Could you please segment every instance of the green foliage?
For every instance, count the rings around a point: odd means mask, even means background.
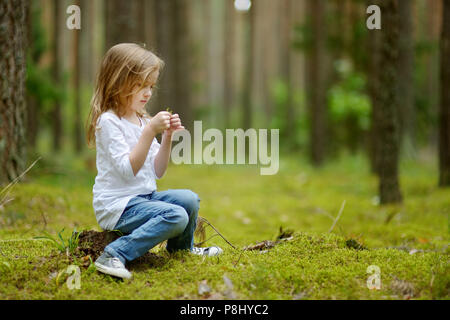
[[[33,61],[38,61],[45,52],[48,46],[45,31],[40,21],[42,13],[42,9],[38,2],[31,2],[31,20],[32,26],[30,32],[31,32],[32,46],[30,46],[28,50],[30,57]]]
[[[438,126],[438,114],[436,112],[439,100],[439,87],[438,83],[439,79],[439,42],[418,38],[415,44],[415,59],[414,63],[415,107],[414,113],[415,121],[415,128],[414,133],[419,145],[429,144],[430,136],[435,134],[434,132]]]
[[[350,65],[344,61],[340,61],[337,65],[338,73],[341,79],[328,91],[328,98],[329,114],[331,125],[329,129],[333,131],[334,145],[347,145],[351,150],[355,151],[360,144],[364,141],[360,138],[370,129],[370,123],[371,105],[369,97],[365,94],[365,88],[366,84],[364,76],[356,72],[352,71]]]
[[[302,113],[303,99],[302,94],[296,90],[288,87],[286,81],[280,80],[276,80],[271,87],[271,95],[273,103],[273,114],[270,120],[270,128],[280,130],[280,139],[284,142],[280,144],[282,148],[292,150],[306,145],[308,138],[310,125],[307,117],[301,114]],[[288,120],[289,118],[293,119],[294,132],[288,132]],[[293,104],[291,108],[295,113],[291,115],[288,114],[288,102]]]
[[[371,105],[369,97],[365,93],[365,79],[363,75],[356,73],[346,73],[342,78],[340,82],[333,86],[329,92],[328,97],[330,116],[335,124],[345,121],[346,118],[351,118],[355,120],[360,131],[367,131],[370,127],[370,123]]]
[[[350,57],[355,66],[356,70],[364,70],[367,62],[367,48],[363,44],[367,42],[368,31],[366,25],[366,16],[361,16],[351,20],[347,30],[349,34],[345,35],[343,33],[344,22],[343,21],[342,10],[336,9],[336,6],[330,6],[325,10],[324,31],[326,37],[325,42],[325,49],[330,56],[336,57],[345,56]],[[303,24],[294,25],[294,38],[292,44],[293,48],[307,53],[312,50],[314,43],[314,31],[311,16],[308,16]],[[363,1],[353,0],[353,6],[359,6],[360,10],[365,10],[366,5]]]
[[[301,51],[309,51],[312,47],[313,43],[313,39],[312,34],[313,34],[311,26],[310,19],[306,22],[306,23],[294,26],[294,39],[292,44],[293,48],[298,50]]]
[[[87,271],[88,274],[91,274],[95,272],[96,271],[96,267],[91,257],[89,255],[89,262],[90,262],[88,267],[86,271]]]
[[[366,78],[371,77],[367,70],[369,54],[366,48],[371,35],[366,26],[366,15],[353,16],[351,21],[343,21],[342,9],[336,2],[332,4],[325,10],[324,23],[326,37],[325,44],[326,55],[334,61],[344,57],[349,60],[353,67],[353,71],[346,75],[339,74],[339,70],[330,70],[329,77],[332,88],[328,95],[330,115],[329,136],[333,138],[329,145],[332,152],[338,152],[343,145],[354,151],[364,144],[364,138],[370,124],[370,105],[369,100],[365,93],[364,74]],[[414,122],[414,145],[426,145],[435,140],[438,123],[439,83],[439,38],[433,38],[424,26],[427,22],[421,20],[425,19],[424,15],[419,15],[415,18],[418,29],[413,38],[414,56],[414,83],[415,105],[414,113],[410,116]],[[310,15],[303,24],[299,24],[294,27],[294,34],[293,47],[298,50],[309,54],[314,44],[314,31]],[[364,11],[367,6],[366,2],[362,0],[353,0],[351,5]]]
[[[46,231],[44,231],[45,236],[38,236],[34,238],[37,239],[46,239],[51,241],[60,252],[65,253],[74,254],[75,251],[78,246],[80,233],[76,231],[76,229],[72,232],[71,236],[65,240],[62,236],[62,232],[64,231],[64,227],[59,233],[58,231],[58,238],[56,238],[51,235]]]
[[[49,69],[41,67],[38,63],[36,63],[28,56],[27,63],[27,77],[26,84],[27,92],[32,96],[36,98],[40,105],[47,105],[52,102],[57,101],[61,101],[65,96],[63,91],[55,84]]]
[[[37,2],[32,2],[31,17],[32,28],[31,29],[31,45],[28,51],[26,71],[26,84],[27,94],[34,99],[40,115],[47,115],[50,111],[52,104],[58,101],[62,103],[67,100],[67,92],[66,85],[68,81],[68,75],[64,75],[59,83],[55,82],[51,73],[51,69],[47,67],[42,66],[41,61],[44,54],[49,48],[47,38],[43,27],[41,21],[42,10]],[[49,116],[45,117],[50,121]]]

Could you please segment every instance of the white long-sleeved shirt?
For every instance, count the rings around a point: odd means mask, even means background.
[[[107,230],[113,230],[130,199],[141,194],[149,194],[157,189],[156,180],[158,178],[155,172],[154,165],[155,157],[159,150],[160,145],[155,137],[153,140],[149,152],[143,166],[138,172],[135,177],[129,158],[130,153],[137,143],[145,126],[149,120],[145,119],[143,123],[139,126],[123,118],[120,119],[114,112],[110,110],[102,114],[99,118],[97,123],[96,138],[96,164],[98,173],[95,179],[95,183],[93,187],[93,206],[97,221],[102,229]]]

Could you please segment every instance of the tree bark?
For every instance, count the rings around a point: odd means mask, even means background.
[[[193,122],[194,118],[192,113],[191,102],[192,81],[191,76],[191,61],[192,49],[191,42],[190,27],[188,19],[189,15],[189,0],[175,0],[173,37],[174,41],[173,46],[175,49],[175,59],[173,67],[174,69],[174,92],[171,93],[175,96],[175,105],[171,108],[179,114],[185,127],[189,130],[193,130]]]
[[[255,20],[256,4],[254,0],[250,9],[246,14],[248,15],[246,20],[245,33],[246,52],[245,57],[245,70],[243,83],[242,102],[242,125],[244,130],[251,128],[252,124],[252,93],[253,69],[253,64],[255,41]]]
[[[130,0],[126,1],[120,0],[107,0],[105,3],[105,22],[106,50],[119,43],[138,43],[140,44],[145,43],[145,37],[143,31],[143,21],[140,20],[141,14],[140,9],[142,8],[140,0]]]
[[[155,4],[157,34],[156,35],[157,45],[158,51],[161,57],[165,62],[165,66],[160,76],[157,93],[159,106],[157,106],[158,112],[161,107],[170,107],[173,109],[175,103],[174,88],[174,81],[175,55],[174,42],[172,38],[174,33],[173,28],[174,28],[173,23],[174,0],[167,0],[165,1],[156,1]]]
[[[291,0],[284,0],[280,2],[281,8],[281,26],[280,30],[281,32],[280,43],[281,53],[280,55],[281,77],[285,83],[287,88],[287,96],[285,108],[284,107],[285,113],[286,124],[283,136],[289,146],[292,146],[295,141],[295,118],[293,104],[293,88],[291,84],[290,70],[291,68],[291,30],[292,30],[290,17],[291,17],[292,4]]]
[[[236,15],[233,1],[227,1],[225,4],[225,37],[225,46],[224,69],[224,75],[225,79],[224,86],[224,123],[225,128],[230,128],[231,122],[231,113],[234,103],[234,98],[235,94],[234,87],[234,75],[235,45],[235,27],[236,21],[235,17]]]
[[[379,120],[380,158],[379,184],[380,200],[380,204],[396,203],[402,201],[398,178],[399,138],[399,112],[400,100],[398,84],[399,82],[399,51],[400,29],[399,0],[384,0],[380,2],[380,6],[383,16],[381,39],[382,44],[380,66],[381,73],[380,80],[380,97],[379,104],[380,116]]]
[[[53,67],[52,65],[54,83],[61,85],[61,64],[59,52],[60,42],[60,34],[61,24],[60,26],[61,19],[60,19],[63,8],[60,0],[54,0],[53,3],[53,47],[52,54],[53,52]],[[62,120],[61,100],[57,98],[53,106],[52,114],[52,118],[53,150],[57,151],[61,150],[63,133]]]
[[[191,93],[192,89],[191,84],[191,49],[190,28],[188,19],[189,15],[189,4],[188,0],[168,0],[164,1],[158,1],[155,3],[157,34],[156,33],[158,51],[165,64],[163,72],[161,73],[157,92],[159,105],[154,109],[159,111],[169,107],[176,113],[178,113],[185,128],[190,132],[193,128],[193,117],[191,105]]]
[[[446,187],[450,186],[450,88],[450,10],[450,0],[444,0],[443,17],[443,24],[441,36],[441,63],[440,67],[441,89],[440,116],[440,120],[439,135],[440,139],[439,144],[439,167],[440,171],[439,186]]]
[[[403,98],[400,107],[400,113],[402,116],[400,119],[400,133],[407,151],[412,149],[415,141],[414,134],[415,111],[414,102],[414,79],[413,75],[414,61],[413,25],[412,16],[413,2],[409,0],[400,0],[399,3],[400,29],[399,56],[399,95]]]
[[[27,119],[27,152],[34,152],[36,148],[37,137],[38,133],[39,121],[39,117],[38,113],[39,107],[35,97],[29,92],[26,92]],[[27,45],[29,48],[33,48],[32,24],[35,17],[35,12],[34,3],[30,3],[27,9]],[[28,53],[28,58],[35,64],[38,62],[39,56],[35,56],[32,51]]]
[[[82,126],[81,115],[81,96],[80,83],[81,55],[80,38],[80,34],[81,30],[74,29],[73,46],[73,68],[74,92],[75,99],[74,104],[75,107],[74,112],[74,129],[73,133],[74,140],[75,152],[79,154],[83,148]],[[76,0],[76,5],[80,6],[80,0]]]
[[[380,104],[379,102],[381,90],[380,85],[380,68],[381,30],[368,30],[370,36],[367,37],[368,59],[367,77],[368,81],[368,91],[371,101],[372,106],[371,115],[371,126],[369,134],[369,150],[368,150],[371,168],[372,173],[378,174],[380,171],[380,152],[381,152],[379,136],[380,132],[379,124],[380,120]],[[367,0],[367,5],[376,4],[374,5],[379,5],[380,0]]]
[[[443,1],[427,0],[425,8],[426,17],[425,22],[425,39],[432,46],[432,50],[425,56],[425,68],[426,72],[425,79],[425,83],[427,106],[428,112],[427,110],[428,117],[433,119],[438,117],[439,109],[439,99],[440,91],[439,87],[440,83],[439,66],[439,49],[434,46],[436,44],[440,41],[443,12]],[[439,133],[437,126],[432,125],[427,128],[428,139],[430,146],[438,148]]]
[[[310,131],[310,152],[313,165],[318,166],[323,164],[325,156],[326,116],[326,58],[325,54],[326,46],[326,31],[325,4],[325,0],[318,0],[316,1],[308,1],[308,12],[311,18],[312,27],[311,25],[313,43],[306,61],[307,74],[309,77],[309,107],[311,128]]]
[[[27,24],[27,13],[28,1],[22,0],[3,0],[0,5],[0,53],[0,84],[0,164],[1,168],[0,173],[0,184],[6,183],[13,180],[17,177],[24,171],[26,163],[26,130],[27,112],[25,98],[26,42],[27,34],[26,30]]]

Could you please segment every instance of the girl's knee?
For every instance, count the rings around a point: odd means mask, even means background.
[[[183,189],[183,194],[182,198],[183,206],[188,212],[197,212],[199,209],[200,198],[199,197],[196,193],[192,191],[187,189]]]
[[[174,225],[174,227],[175,231],[180,232],[180,233],[184,231],[189,221],[189,217],[185,209],[179,206],[173,208],[171,216],[171,220]]]

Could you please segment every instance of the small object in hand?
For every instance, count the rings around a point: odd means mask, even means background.
[[[173,112],[170,108],[169,106],[167,109],[166,107],[166,111],[170,113],[172,116]]]

